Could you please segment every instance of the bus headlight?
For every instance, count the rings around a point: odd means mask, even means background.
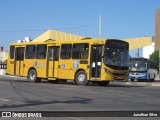
[[[104,67],[104,71],[109,74],[113,76],[113,75],[110,71],[105,68]]]
[[[123,73],[113,73],[108,70],[105,68],[104,67],[104,71],[110,75],[115,76],[128,76],[130,74],[128,72],[126,73],[127,72]]]

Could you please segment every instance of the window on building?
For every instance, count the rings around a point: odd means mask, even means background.
[[[34,45],[27,45],[26,48],[26,59],[34,59],[35,58],[35,54],[36,46]]]
[[[14,59],[14,56],[15,48],[16,47],[12,46],[10,48],[10,59]]]
[[[45,59],[46,57],[46,50],[47,46],[42,44],[41,45],[37,45],[36,58],[37,59]]]
[[[63,59],[70,59],[71,57],[71,49],[72,45],[70,44],[62,44],[61,49],[61,53],[60,58]]]
[[[72,58],[75,59],[87,59],[88,57],[89,44],[87,43],[80,43],[76,44],[73,44]]]

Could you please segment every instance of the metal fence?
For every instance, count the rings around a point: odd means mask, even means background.
[[[7,63],[0,63],[0,69],[7,69]]]

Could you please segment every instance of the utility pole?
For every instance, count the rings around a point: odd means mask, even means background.
[[[139,54],[139,47],[138,50],[138,59],[140,55]]]
[[[99,25],[99,38],[101,38],[102,26],[102,18],[100,13]]]
[[[159,65],[158,63],[159,72],[158,70],[159,77],[160,79],[160,44],[159,46]]]

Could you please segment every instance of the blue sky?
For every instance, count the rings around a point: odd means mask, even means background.
[[[99,19],[100,13],[102,16],[102,37],[107,38],[120,38],[118,39],[127,38],[147,36],[154,36],[155,30],[155,13],[156,9],[160,9],[160,0],[0,0],[0,46],[4,46],[5,51],[7,51],[9,43],[13,42],[17,42],[18,39],[24,39],[25,36],[30,36],[32,40],[37,37],[49,29],[56,29],[62,31],[89,37],[98,37],[98,29]]]

